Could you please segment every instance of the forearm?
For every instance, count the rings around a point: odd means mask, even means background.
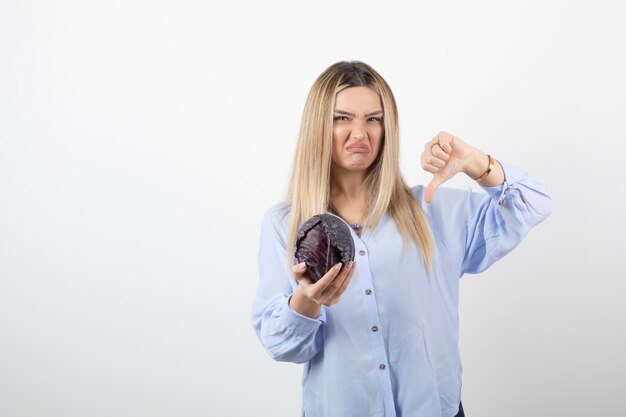
[[[313,318],[301,314],[290,307],[288,302],[294,291],[293,276],[285,267],[284,262],[286,250],[282,243],[286,239],[278,223],[279,210],[270,209],[265,213],[262,224],[258,259],[259,267],[259,282],[251,313],[252,324],[260,340],[269,354],[276,360],[302,363],[312,358],[321,348],[323,344],[323,334],[321,327],[325,321],[325,310],[321,309],[318,315]]]
[[[531,229],[549,216],[552,211],[552,203],[546,186],[517,167],[505,163],[499,165],[506,173],[506,187],[498,185],[483,187],[490,197],[485,197],[483,193],[469,190],[467,231],[468,231],[465,259],[463,263],[463,272],[476,273],[481,272],[516,247]]]
[[[259,338],[272,358],[278,361],[301,363],[308,361],[320,350],[323,343],[323,334],[321,327],[325,321],[324,310],[321,310],[320,316],[316,318],[305,317],[289,307],[287,294],[277,294],[269,303],[255,304],[252,319],[253,325]]]

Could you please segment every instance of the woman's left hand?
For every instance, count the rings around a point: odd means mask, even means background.
[[[430,205],[434,194],[438,187],[446,181],[450,179],[459,172],[464,172],[473,179],[478,178],[487,168],[489,161],[487,155],[471,145],[464,143],[461,139],[446,132],[439,132],[433,139],[425,144],[424,149],[421,156],[422,168],[428,172],[433,173],[433,178],[426,187],[424,199]]]

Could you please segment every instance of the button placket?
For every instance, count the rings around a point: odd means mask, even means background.
[[[354,249],[361,261],[362,274],[359,276],[359,280],[363,286],[362,289],[364,293],[364,302],[367,314],[367,321],[370,325],[368,332],[372,350],[372,354],[375,360],[374,364],[378,363],[377,367],[381,372],[380,377],[381,389],[385,389],[385,401],[393,405],[393,398],[390,393],[391,383],[389,373],[387,370],[387,364],[388,358],[385,351],[385,345],[383,333],[378,325],[372,323],[380,323],[380,317],[378,311],[376,300],[376,295],[373,291],[373,282],[369,262],[369,252],[365,247],[361,246]]]

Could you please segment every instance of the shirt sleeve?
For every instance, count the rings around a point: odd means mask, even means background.
[[[285,265],[286,255],[286,240],[277,225],[277,211],[270,209],[264,216],[262,221],[258,259],[259,276],[258,287],[252,306],[252,324],[259,339],[271,357],[276,360],[298,363],[303,363],[309,360],[318,353],[323,344],[323,333],[321,327],[326,319],[326,313],[323,305],[319,316],[314,319],[298,313],[289,306],[289,302],[297,283],[291,272]]]
[[[529,231],[533,227],[547,218],[552,213],[552,202],[545,185],[534,179],[521,169],[498,161],[503,168],[505,176],[504,183],[498,186],[488,187],[482,187],[487,194],[468,191],[468,221],[466,225],[467,236],[461,274],[482,272],[517,246]]]

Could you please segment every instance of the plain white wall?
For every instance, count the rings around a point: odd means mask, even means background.
[[[549,186],[555,211],[512,253],[481,275],[466,275],[461,282],[461,346],[464,369],[463,402],[468,416],[563,416],[620,415],[626,370],[626,274],[624,270],[624,155],[626,135],[626,30],[623,24],[626,8],[621,1],[313,2],[99,1],[0,1],[0,417],[65,416],[299,416],[301,365],[273,362],[255,336],[250,321],[251,302],[257,285],[257,255],[261,215],[283,197],[305,97],[316,76],[334,61],[356,59],[369,63],[384,76],[396,95],[400,111],[402,170],[410,185],[430,181],[418,162],[421,149],[439,130],[445,130],[504,161],[521,167]],[[475,187],[469,179],[458,176],[446,186]]]

